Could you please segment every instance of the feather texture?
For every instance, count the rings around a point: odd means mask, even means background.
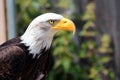
[[[21,41],[20,38],[16,38],[11,40],[10,40],[0,46],[1,47],[0,50],[0,80],[34,80],[39,79],[37,80],[42,80],[46,77],[44,75],[46,74],[48,70],[48,66],[50,61],[50,55],[49,50],[42,49],[44,50],[41,53],[41,57],[37,58],[33,58],[33,55],[31,54],[29,54],[29,50],[27,50],[28,47],[21,43],[19,42]],[[15,40],[17,41],[14,41]],[[13,42],[15,43],[12,43]]]

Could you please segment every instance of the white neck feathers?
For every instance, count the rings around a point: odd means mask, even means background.
[[[31,32],[28,32],[28,29],[21,37],[22,42],[20,43],[23,43],[27,46],[29,46],[28,50],[29,50],[31,55],[32,53],[34,58],[36,55],[37,54],[41,55],[39,54],[41,54],[41,50],[43,49],[47,49],[46,50],[50,48],[53,38],[53,37],[56,32],[51,30],[47,31],[48,32],[38,31],[37,33],[37,31],[33,29]]]

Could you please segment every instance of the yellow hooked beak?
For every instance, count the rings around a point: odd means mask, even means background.
[[[52,29],[59,30],[64,30],[73,31],[73,35],[75,33],[76,29],[74,24],[73,21],[72,21],[68,19],[64,18],[54,26],[53,25]]]

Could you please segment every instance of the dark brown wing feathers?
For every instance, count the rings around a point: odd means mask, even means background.
[[[51,55],[49,50],[45,51],[44,49],[41,53],[43,54],[38,58],[34,58],[33,60],[33,57],[30,53],[29,55],[28,47],[27,47],[23,44],[20,43],[21,40],[19,38],[15,38],[11,40],[10,40],[5,43],[1,45],[0,46],[0,80],[45,80],[45,75],[46,75],[48,71],[49,65],[51,59]],[[45,74],[44,75],[41,79],[41,74]]]
[[[11,46],[7,47],[8,46],[1,48],[0,51],[0,79],[2,80],[9,79],[7,80],[11,79],[12,80],[13,77],[14,79],[14,77],[19,75],[17,73],[16,76],[14,71],[19,68],[21,67],[18,67],[22,64],[20,63],[19,64],[18,66],[17,63],[20,62],[24,63],[20,60],[22,59],[23,50],[17,46]],[[20,71],[19,69],[18,72]]]

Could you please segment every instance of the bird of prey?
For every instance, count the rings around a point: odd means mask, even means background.
[[[0,45],[0,80],[44,80],[47,73],[48,67],[49,69],[50,55],[49,50],[54,36],[56,32],[61,31],[59,30],[64,30],[73,31],[73,33],[74,33],[76,29],[74,23],[70,20],[66,18],[65,19],[62,15],[54,13],[45,13],[35,18],[29,25],[27,29],[23,35],[12,39],[7,41],[4,43]]]

